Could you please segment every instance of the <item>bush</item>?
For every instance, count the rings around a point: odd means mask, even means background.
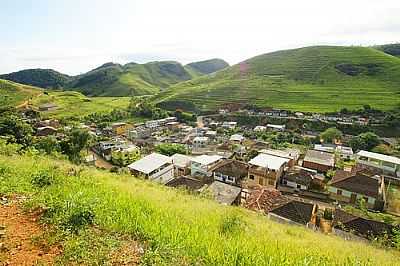
[[[33,174],[31,177],[31,184],[36,187],[41,188],[52,185],[55,181],[55,177],[54,174],[47,170],[43,170]]]
[[[80,229],[81,229],[86,226],[89,225],[93,224],[95,215],[94,214],[91,210],[80,207],[77,207],[75,211],[71,213],[64,223],[62,224],[64,228],[74,233],[78,233]]]
[[[323,217],[325,220],[331,220],[329,221],[333,220],[333,211],[332,209],[328,209],[328,208],[324,210]]]

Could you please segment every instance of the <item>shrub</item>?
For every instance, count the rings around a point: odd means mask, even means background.
[[[324,210],[323,217],[325,220],[333,220],[333,213],[332,209],[328,209],[328,208]]]
[[[31,177],[31,184],[36,187],[41,188],[52,185],[55,181],[55,175],[49,170],[42,170],[38,172],[33,174]]]

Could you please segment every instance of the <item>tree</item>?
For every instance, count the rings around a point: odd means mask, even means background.
[[[380,144],[378,145],[371,150],[374,152],[388,155],[392,155],[393,153],[392,148],[391,150],[390,146],[384,144]]]
[[[334,127],[326,129],[324,132],[323,131],[320,135],[321,142],[322,141],[326,142],[330,142],[332,143],[336,141],[337,140],[341,140],[343,135],[341,131]]]
[[[186,146],[181,144],[163,143],[165,144],[160,144],[156,146],[156,151],[162,154],[167,156],[171,156],[177,153],[182,154],[187,154],[188,152]]]
[[[27,123],[22,120],[17,114],[3,113],[0,119],[0,135],[6,138],[8,143],[16,143],[21,145],[25,148],[32,144],[32,140],[33,128]]]
[[[355,137],[352,138],[349,142],[350,148],[351,146],[354,151],[360,150],[365,150],[370,151],[380,143],[379,138],[375,133],[371,132],[366,132],[360,134]]]
[[[60,142],[60,146],[63,153],[67,155],[69,159],[73,162],[78,163],[82,160],[81,151],[89,146],[91,139],[91,137],[87,130],[77,129],[72,129],[63,141]]]
[[[47,154],[51,154],[54,152],[59,152],[60,150],[60,146],[57,140],[54,136],[46,136],[48,137],[43,137],[38,140],[34,145],[37,150],[45,152]]]

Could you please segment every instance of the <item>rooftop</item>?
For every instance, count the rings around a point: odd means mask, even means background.
[[[331,186],[360,194],[376,198],[380,196],[380,190],[381,180],[370,175],[360,171],[356,173],[348,172],[341,170],[337,170],[334,176],[331,181]]]
[[[329,153],[320,151],[312,150],[308,150],[304,159],[304,161],[306,161],[315,163],[323,165],[334,166],[335,161],[334,156],[334,154]]]
[[[191,160],[191,161],[199,163],[203,165],[209,165],[216,162],[221,159],[222,159],[222,157],[218,155],[199,155],[201,156],[193,157]]]
[[[278,150],[270,149],[263,149],[259,151],[261,152],[259,153],[267,154],[284,158],[290,159],[294,159],[299,157],[300,153],[300,151],[295,149]]]
[[[173,179],[164,185],[166,185],[166,186],[178,188],[176,187],[182,187],[193,190],[197,190],[203,187],[204,185],[204,183],[196,179],[187,177],[181,177]]]
[[[212,169],[213,172],[217,172],[226,175],[234,177],[243,178],[247,176],[248,172],[248,164],[235,160],[227,160],[219,164]]]
[[[367,157],[369,158],[378,160],[400,165],[400,158],[395,157],[372,152],[362,150],[357,153],[358,156]]]
[[[243,141],[244,139],[244,137],[240,134],[233,134],[235,135],[231,135],[230,140],[231,141]]]
[[[241,188],[240,188],[223,183],[218,181],[214,181],[207,189],[207,191],[210,191],[217,202],[218,202],[225,205],[232,205],[241,193]]]
[[[314,206],[313,204],[297,201],[293,200],[270,211],[273,213],[280,216],[288,219],[297,223],[305,225],[311,221],[312,214]]]
[[[144,173],[144,174],[148,174],[166,164],[172,162],[172,159],[169,157],[161,154],[155,153],[153,153],[133,163],[128,166],[129,169]]]
[[[256,156],[256,157],[249,161],[249,164],[266,168],[274,170],[277,170],[281,168],[285,163],[289,162],[289,159],[271,155],[267,154],[260,154]]]
[[[192,158],[189,156],[181,154],[175,153],[177,154],[172,155],[171,158],[173,162],[173,164],[179,167],[187,167],[189,165]]]

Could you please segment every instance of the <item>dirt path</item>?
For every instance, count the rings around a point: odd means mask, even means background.
[[[42,227],[37,223],[37,215],[33,214],[27,214],[23,213],[20,207],[17,203],[10,203],[2,204],[0,201],[0,226],[5,227],[5,233],[2,238],[0,234],[0,265],[53,265],[56,257],[61,253],[61,248],[56,246],[49,246],[43,241],[37,241],[46,229]]]

